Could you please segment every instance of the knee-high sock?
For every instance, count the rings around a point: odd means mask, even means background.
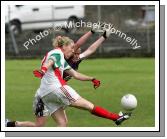
[[[99,106],[95,106],[91,113],[97,116],[101,117],[115,121],[116,120],[120,117],[118,114],[109,112],[109,111]]]

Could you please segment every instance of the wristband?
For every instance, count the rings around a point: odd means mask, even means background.
[[[46,68],[48,67],[43,67],[45,66],[41,67],[41,69],[45,74],[48,69]]]

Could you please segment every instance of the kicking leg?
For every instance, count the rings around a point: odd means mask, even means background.
[[[78,99],[77,101],[73,102],[72,103],[70,106],[82,109],[88,110],[92,114],[96,116],[101,117],[115,121],[117,125],[121,124],[125,119],[126,121],[126,118],[129,119],[127,118],[129,117],[124,118],[124,116],[126,115],[121,115],[114,113],[111,112],[99,106],[94,106],[94,104],[83,98]],[[117,121],[118,119],[119,121],[119,122]],[[121,118],[122,116],[123,118]]]

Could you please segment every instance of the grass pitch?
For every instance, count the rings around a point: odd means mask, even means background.
[[[138,107],[134,110],[131,118],[123,123],[122,122],[122,127],[155,127],[155,77],[154,75],[155,71],[154,67],[155,65],[154,58],[120,58],[116,59],[99,59],[87,60],[83,61],[80,65],[79,72],[95,77],[101,80],[101,85],[98,89],[94,89],[91,82],[84,82],[78,81],[73,79],[69,81],[69,85],[73,87],[81,96],[89,100],[95,104],[103,107],[113,112],[117,113],[121,110],[120,101],[122,96],[128,93],[132,93],[137,97],[138,101]],[[6,60],[5,67],[5,112],[6,118],[22,121],[27,120],[33,121],[34,117],[32,107],[33,98],[37,88],[38,88],[41,81],[33,76],[32,71],[40,66],[40,60]],[[69,123],[68,126],[71,127],[115,127],[116,125],[112,121],[105,119],[93,116],[88,112],[81,110],[73,108],[68,107],[66,111]],[[46,125],[47,126],[52,127],[57,125],[50,117]]]

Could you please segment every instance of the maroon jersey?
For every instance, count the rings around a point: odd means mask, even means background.
[[[79,66],[79,64],[80,64],[82,60],[74,61],[72,59],[68,59],[70,60],[67,60],[67,62],[74,70],[78,70]],[[71,79],[71,76],[68,74],[64,72],[63,77],[64,80],[67,81]]]

